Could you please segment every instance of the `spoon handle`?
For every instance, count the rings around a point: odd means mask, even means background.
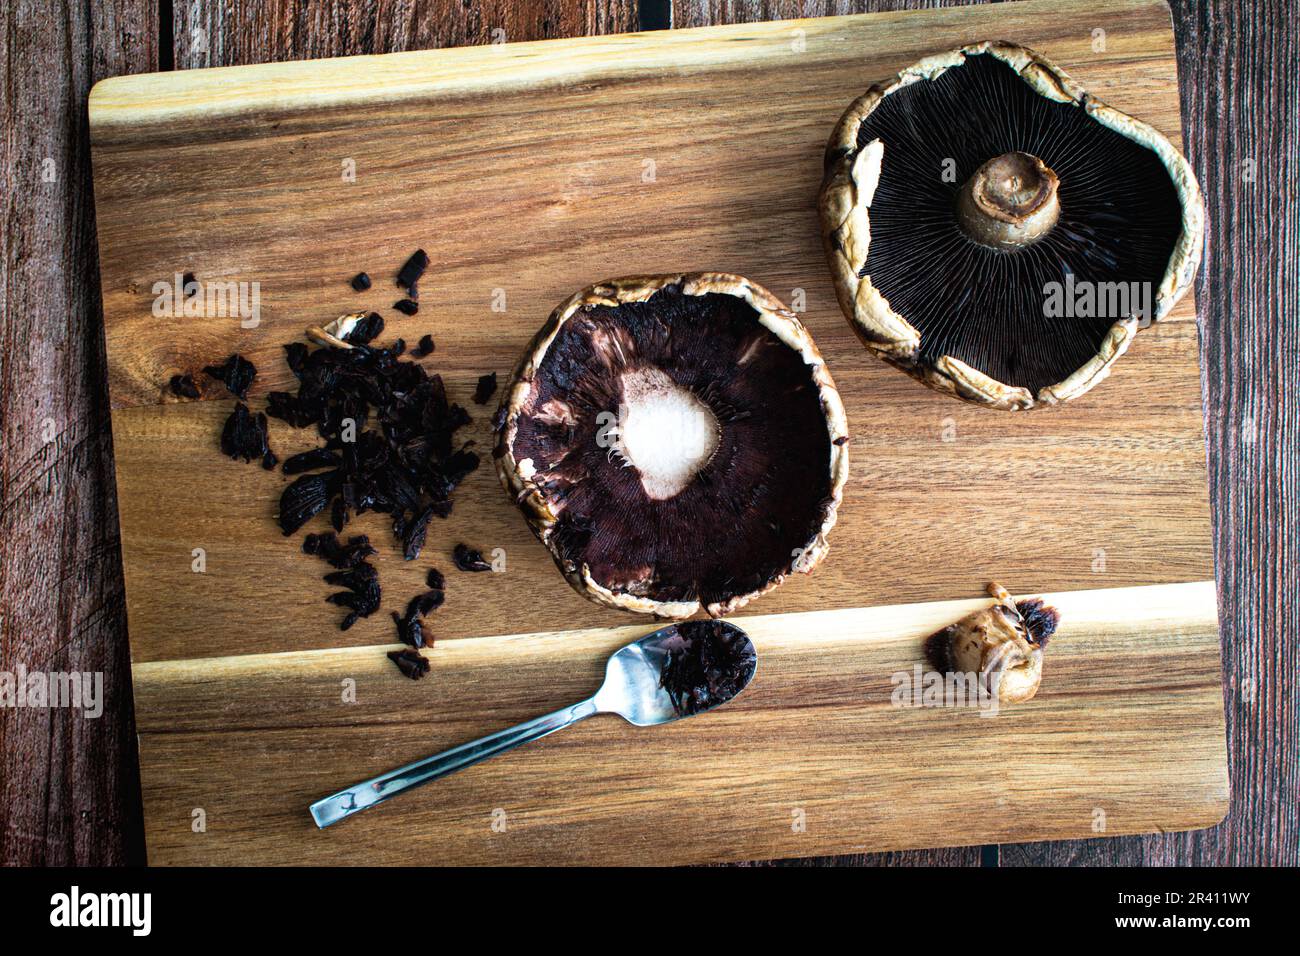
[[[593,698],[561,709],[417,761],[362,782],[312,804],[310,811],[318,827],[324,828],[361,810],[382,802],[403,792],[549,734],[599,712]]]

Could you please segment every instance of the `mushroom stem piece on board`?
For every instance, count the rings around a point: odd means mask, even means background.
[[[746,278],[719,272],[615,279],[583,289],[558,306],[526,351],[498,410],[496,460],[501,481],[572,586],[587,598],[611,607],[668,618],[728,614],[781,583],[792,572],[809,573],[826,554],[848,470],[846,418],[833,381],[807,329],[771,293]]]
[[[1095,99],[1043,56],[1012,43],[984,42],[928,58],[869,90],[849,107],[829,140],[820,206],[824,243],[841,308],[868,350],[934,388],[974,403],[1011,411],[1052,406],[1083,394],[1103,380],[1141,327],[1164,317],[1190,286],[1201,256],[1205,220],[1199,187],[1187,161],[1158,130]]]
[[[1042,678],[1043,649],[1059,623],[1059,613],[1038,599],[1027,599],[1017,602],[999,585],[991,583],[988,589],[995,602],[992,606],[972,613],[928,638],[925,643],[925,653],[932,667],[940,673],[976,674],[984,692],[1004,703],[1029,701],[1036,693]]]

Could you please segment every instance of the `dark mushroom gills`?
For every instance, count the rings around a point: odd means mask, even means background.
[[[1010,44],[983,43],[924,60],[864,94],[845,114],[830,141],[821,204],[824,239],[841,306],[869,350],[935,388],[979,404],[1014,410],[1056,404],[1082,394],[1105,378],[1138,329],[1164,316],[1190,285],[1200,254],[1204,220],[1199,191],[1188,164],[1166,138],[1149,126],[1096,100],[1040,55]]]
[[[622,279],[590,287],[558,308],[526,354],[499,412],[498,468],[503,481],[573,587],[600,604],[667,617],[728,613],[780,583],[792,571],[810,571],[825,553],[847,469],[846,425],[835,387],[806,329],[771,294],[743,278],[720,273]]]

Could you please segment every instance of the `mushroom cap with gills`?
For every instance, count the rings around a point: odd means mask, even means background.
[[[497,414],[496,463],[502,483],[571,585],[584,596],[606,606],[668,618],[728,614],[778,585],[792,572],[808,573],[825,557],[848,469],[846,419],[833,381],[807,329],[771,293],[746,278],[721,272],[611,279],[580,291],[558,306],[524,354]]]
[[[1199,187],[1188,163],[1167,138],[1150,126],[1100,102],[1039,53],[1005,42],[983,42],[925,59],[866,92],[847,109],[829,141],[820,207],[824,245],[841,308],[861,341],[873,353],[935,389],[980,405],[1013,411],[1047,407],[1078,397],[1105,379],[1140,329],[1165,316],[1191,285],[1201,256],[1205,218]]]

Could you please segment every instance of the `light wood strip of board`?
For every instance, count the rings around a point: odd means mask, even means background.
[[[774,72],[821,44],[839,47],[869,45],[909,62],[924,56],[956,32],[998,30],[980,39],[1012,38],[1024,29],[1043,30],[1045,17],[1071,22],[1144,17],[1143,27],[1168,30],[1168,7],[1162,3],[1135,4],[1130,0],[1102,0],[1086,6],[1060,0],[1032,0],[992,11],[976,6],[930,10],[926,31],[915,30],[914,14],[906,12],[764,22],[673,31],[620,34],[296,62],[271,63],[110,78],[99,82],[91,91],[92,133],[100,143],[116,128],[168,124],[198,116],[211,120],[269,111],[315,111],[380,103],[388,104],[506,93],[549,86],[641,79],[648,76],[756,68]],[[1115,56],[1149,53],[1147,38],[1121,29],[1108,46]],[[1077,31],[1074,52],[1094,51],[1093,28]],[[1161,7],[1165,22],[1145,14]]]
[[[1214,586],[1204,583],[1049,594],[1062,613],[1062,626],[1047,650],[1043,687],[1035,700],[988,717],[971,708],[907,708],[892,703],[897,678],[922,663],[922,638],[984,602],[962,601],[750,618],[744,622],[759,652],[758,675],[743,696],[719,711],[661,728],[636,729],[605,715],[425,787],[321,833],[306,815],[307,803],[346,784],[587,696],[599,685],[605,655],[649,627],[521,635],[442,644],[429,653],[431,673],[417,684],[399,675],[378,647],[135,665],[143,759],[167,770],[144,778],[151,863],[659,863],[803,855],[835,851],[1046,839],[1089,831],[1110,834],[1211,825],[1223,816],[1227,794]],[[194,810],[201,809],[207,832],[193,832]],[[349,680],[357,702],[342,701]]]

